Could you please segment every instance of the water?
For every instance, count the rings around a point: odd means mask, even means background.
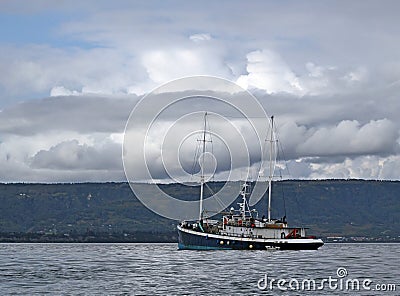
[[[177,244],[0,244],[0,295],[184,295],[362,295],[379,295],[379,291],[330,289],[327,283],[322,291],[293,290],[282,292],[275,284],[272,289],[260,290],[257,286],[257,282],[268,274],[268,279],[295,279],[300,282],[304,279],[312,279],[319,283],[330,276],[335,279],[339,279],[336,273],[339,267],[346,268],[348,275],[342,279],[357,278],[361,281],[369,278],[373,282],[368,287],[375,289],[375,284],[396,284],[396,291],[382,293],[382,295],[400,295],[400,244],[327,244],[318,251],[177,251]],[[288,288],[288,281],[284,287]]]

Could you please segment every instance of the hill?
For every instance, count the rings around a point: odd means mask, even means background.
[[[40,240],[44,236],[51,236],[63,241],[77,237],[85,240],[103,237],[102,241],[174,241],[176,237],[176,221],[160,217],[143,206],[131,191],[127,183],[89,183],[67,184],[0,184],[0,235],[8,241],[13,236],[18,242],[18,237],[30,237],[27,241]],[[311,227],[309,233],[325,237],[336,236],[398,239],[400,235],[400,181],[331,180],[305,181],[289,180],[274,183],[272,211],[275,217],[287,216],[290,225]],[[185,186],[178,184],[158,185],[166,192],[178,198],[198,199],[198,187]],[[265,213],[266,205],[264,200],[255,205],[260,213]],[[215,188],[222,186],[222,181],[210,184]]]

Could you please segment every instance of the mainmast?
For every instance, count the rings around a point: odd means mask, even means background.
[[[205,148],[206,142],[206,123],[207,111],[204,116],[204,127],[202,140],[201,140],[203,144],[202,145],[202,151],[200,167],[201,166],[200,186],[200,196],[199,215],[199,221],[202,220],[203,216],[203,206],[204,186],[204,179],[205,181],[204,172],[204,162],[205,152],[206,146]]]
[[[271,200],[272,188],[273,168],[272,160],[273,146],[273,122],[274,116],[271,116],[271,125],[270,144],[270,149],[269,168],[269,178],[268,183],[269,181],[268,194],[268,222],[272,221],[271,220]]]

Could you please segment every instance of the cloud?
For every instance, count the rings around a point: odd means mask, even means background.
[[[53,183],[76,182],[119,182],[125,180],[123,170],[83,170],[85,169],[76,170],[33,169],[24,163],[18,162],[4,162],[0,161],[2,168],[0,172],[0,178],[2,182],[30,182]]]
[[[363,2],[363,9],[356,3],[328,3],[324,5],[305,3],[286,4],[260,1],[222,6],[214,2],[182,4],[178,1],[140,3],[124,1],[117,6],[107,1],[90,1],[83,3],[55,3],[46,0],[23,4],[19,1],[1,1],[0,12],[5,28],[11,28],[0,43],[0,164],[3,168],[0,180],[91,180],[124,179],[115,162],[109,162],[111,170],[95,165],[93,161],[103,155],[109,159],[121,142],[120,136],[130,111],[142,94],[172,79],[188,75],[212,75],[234,80],[255,94],[268,113],[276,116],[276,122],[282,145],[297,177],[349,177],[398,178],[400,120],[398,115],[400,82],[398,15],[399,5],[398,1],[388,1],[385,5],[372,1]],[[190,110],[190,103],[176,112],[171,112],[171,116]],[[158,177],[163,178],[166,172],[159,170]],[[32,21],[23,23],[25,16]],[[79,154],[84,161],[78,163]],[[154,164],[161,160],[155,157]]]
[[[332,94],[345,93],[352,93],[359,90],[363,87],[367,87],[368,80],[369,76],[366,68],[360,66],[355,68],[343,69],[337,67],[317,65],[312,62],[307,62],[304,66],[305,72],[298,71],[302,74],[296,74],[278,53],[268,49],[264,49],[251,52],[247,55],[247,74],[241,76],[237,79],[237,83],[245,89],[252,89],[265,90],[268,94],[287,93],[299,97],[306,95],[316,96],[325,95],[331,96]]]
[[[33,94],[43,97],[48,95],[92,94],[114,95],[131,93],[131,89],[143,83],[147,79],[145,70],[137,58],[128,53],[106,48],[94,48],[85,50],[74,48],[58,49],[43,45],[27,45],[21,47],[9,46],[0,48],[0,64],[3,70],[0,74],[0,88],[13,97],[29,97]]]
[[[60,16],[61,11],[72,17],[63,16],[37,29],[44,30],[42,42],[34,42],[24,35],[24,27],[15,27],[16,35],[22,35],[26,40],[25,44],[0,43],[0,63],[3,75],[0,74],[0,87],[4,92],[4,96],[18,100],[55,94],[69,94],[68,90],[73,93],[118,94],[131,93],[142,94],[171,79],[192,74],[208,74],[236,80],[242,85],[266,90],[270,93],[287,92],[297,95],[308,94],[330,94],[359,87],[369,87],[370,80],[377,86],[383,80],[394,82],[399,80],[399,66],[394,63],[400,50],[400,44],[397,40],[397,15],[393,14],[399,4],[391,2],[384,7],[372,2],[365,3],[361,12],[356,5],[350,3],[321,6],[294,3],[284,6],[273,3],[257,2],[246,4],[237,3],[228,7],[208,3],[207,8],[198,4],[183,5],[173,0],[159,10],[155,4],[122,2],[117,6],[101,1],[73,4],[44,1],[34,5],[24,4],[24,10],[16,9],[21,6],[7,0],[0,7],[3,11],[20,16],[27,15],[38,20],[46,19],[46,13]],[[244,9],[252,13],[243,15]]]
[[[41,150],[35,154],[31,160],[31,167],[35,169],[78,170],[82,169],[87,170],[121,170],[122,164],[122,158],[117,156],[121,154],[121,145],[111,142],[105,143],[100,146],[90,146],[86,144],[79,144],[78,140],[71,140],[69,141],[64,141],[52,147],[48,150]]]
[[[52,88],[50,92],[50,96],[66,96],[77,95],[80,93],[77,91],[72,91],[62,86],[56,86]]]
[[[105,132],[114,133],[123,131],[125,124],[130,112],[137,100],[136,96],[131,95],[126,97],[80,96],[60,96],[25,102],[5,109],[0,114],[0,133],[14,135],[24,135],[29,136],[41,133],[63,131],[73,131],[83,134],[88,133]]]
[[[330,164],[328,163],[312,163],[311,166],[313,171],[310,175],[311,178],[316,178],[320,179],[329,178],[341,178],[346,179],[350,178],[361,179],[397,179],[395,171],[391,171],[393,164],[398,163],[398,159],[394,160],[394,159],[382,161],[385,159],[378,156],[360,156],[353,159],[347,158],[342,162]],[[390,174],[387,173],[390,169]]]
[[[193,42],[197,42],[208,41],[212,39],[211,35],[207,33],[202,33],[198,34],[194,34],[190,36],[189,35],[189,39],[193,41]]]
[[[303,143],[299,143],[297,150],[299,155],[306,156],[327,156],[332,155],[341,156],[360,155],[365,154],[369,155],[378,154],[382,155],[394,153],[398,145],[396,142],[398,135],[398,129],[392,122],[386,119],[371,121],[363,126],[356,120],[350,121],[341,121],[337,126],[329,127],[314,128],[307,132]]]
[[[223,61],[217,53],[206,49],[190,48],[172,48],[174,49],[162,50],[154,50],[145,53],[142,58],[142,62],[151,80],[156,83],[156,85],[165,83],[171,80],[181,78],[186,76],[201,75],[209,75],[223,77],[229,77],[230,73],[229,68],[223,64]]]
[[[279,141],[283,148],[280,152],[281,158],[286,160],[292,178],[356,178],[379,179],[398,179],[395,165],[398,161],[399,143],[399,125],[385,118],[380,120],[374,120],[362,125],[357,121],[344,120],[332,126],[309,126],[299,125],[292,121],[279,125]]]
[[[248,64],[247,65],[247,75],[241,75],[236,82],[245,89],[254,88],[265,90],[270,94],[280,92],[285,92],[293,94],[299,94],[303,91],[296,76],[289,67],[278,54],[272,51],[264,49],[264,50],[253,51],[247,55]]]
[[[133,106],[136,101],[134,96],[122,98],[109,98],[77,95],[72,97],[58,96],[22,103],[0,111],[0,165],[2,169],[0,180],[10,182],[20,181],[31,182],[63,182],[86,181],[124,181],[121,157],[122,145],[122,135],[126,121]]]
[[[2,182],[74,182],[97,181],[124,181],[124,175],[122,167],[121,152],[121,143],[115,142],[110,136],[106,134],[94,136],[72,134],[67,132],[63,132],[56,135],[52,134],[43,134],[39,136],[31,137],[20,137],[4,138],[4,140],[0,145],[0,165],[2,169],[0,172],[0,178]]]
[[[75,96],[60,96],[25,102],[3,110],[0,114],[0,162],[2,167],[10,169],[8,177],[3,174],[3,180],[14,180],[20,174],[25,181],[52,180],[97,180],[104,180],[109,172],[110,179],[124,181],[121,165],[120,167],[122,135],[128,115],[138,99],[136,96],[114,97],[79,95]],[[372,112],[378,117],[388,112],[377,110],[378,105],[372,104],[355,112],[351,109],[362,103],[366,98],[355,96],[349,106],[346,95],[340,95],[334,103],[315,96],[304,96],[300,99],[289,94],[266,94],[258,96],[262,104],[279,112],[276,121],[280,142],[283,147],[284,157],[288,160],[293,177],[305,178],[321,176],[330,177],[364,177],[371,173],[370,177],[395,178],[400,142],[398,133],[400,124],[397,117],[370,120]],[[153,127],[147,152],[150,168],[155,177],[160,180],[167,178],[167,172],[161,167],[176,158],[177,146],[188,133],[200,129],[200,121],[190,121],[176,125],[174,130],[168,130],[172,120],[195,110],[199,111],[205,108],[232,116],[236,116],[221,105],[206,101],[192,99],[166,111],[159,118],[158,125]],[[246,141],[250,150],[250,161],[240,160],[237,164],[248,163],[253,171],[257,168],[260,155],[250,143],[254,143],[251,132],[243,121],[231,117],[231,121]],[[238,141],[238,135],[226,131],[226,127],[213,120],[212,124],[213,132],[219,134],[230,143],[230,152],[243,157]],[[218,159],[217,177],[223,177],[230,168],[229,154],[215,138],[214,152]],[[193,145],[186,144],[180,152],[179,160],[173,163],[182,165],[187,172],[192,168],[194,150]],[[182,172],[179,166],[168,172],[178,179]],[[240,178],[244,173],[241,167],[234,167],[232,174]],[[138,126],[135,132],[143,133],[142,126]],[[164,99],[160,93],[158,97],[161,106]],[[351,116],[358,119],[349,120],[340,118]],[[168,132],[169,143],[163,136]],[[394,109],[398,105],[387,105]],[[330,109],[329,103],[336,107]],[[145,112],[139,116],[147,116]],[[58,176],[52,176],[51,171]]]

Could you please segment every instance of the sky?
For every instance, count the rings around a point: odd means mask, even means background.
[[[398,17],[399,1],[112,1],[39,1],[1,0],[0,8],[0,182],[58,182],[125,181],[122,160],[122,145],[125,126],[131,112],[145,94],[172,80],[194,75],[209,75],[233,81],[256,97],[269,115],[275,115],[277,132],[290,170],[290,177],[303,179],[350,178],[400,180],[400,21]],[[193,112],[193,104],[181,105],[180,114]],[[167,171],[159,170],[156,180],[167,179]],[[202,120],[186,123],[195,130]],[[153,149],[167,149],[155,140]],[[221,176],[228,166],[221,164],[219,172]],[[158,164],[156,158],[150,166]]]

